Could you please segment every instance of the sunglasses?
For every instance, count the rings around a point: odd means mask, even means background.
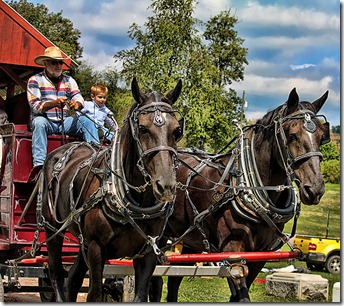
[[[48,62],[52,65],[62,65],[63,63],[63,61],[59,61],[55,60],[54,61],[50,61]]]

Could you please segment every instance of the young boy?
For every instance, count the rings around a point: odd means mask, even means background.
[[[113,131],[115,131],[118,129],[118,125],[114,118],[113,119],[113,114],[110,109],[107,108],[105,104],[107,98],[108,88],[104,84],[99,83],[92,85],[91,90],[91,94],[90,94],[92,101],[85,101],[84,106],[80,111],[81,113],[86,115],[89,119],[93,120],[97,127],[100,135],[104,135],[108,140],[111,140],[114,134]],[[106,123],[109,128],[104,127],[104,123]],[[108,128],[112,130],[110,132]]]

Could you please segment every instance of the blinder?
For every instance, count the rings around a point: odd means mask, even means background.
[[[183,138],[185,131],[185,118],[181,115],[182,114],[178,111],[177,110],[178,114],[182,117],[178,120],[179,124],[179,128],[177,132],[176,133],[175,137],[175,141],[178,142]]]
[[[328,123],[327,121],[322,124],[323,128],[324,134],[321,141],[321,145],[323,145],[329,143],[331,141],[330,136],[330,126],[329,121]]]

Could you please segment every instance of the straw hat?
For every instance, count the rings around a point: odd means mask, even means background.
[[[38,65],[44,66],[45,64],[44,62],[47,60],[59,60],[64,61],[67,59],[63,57],[61,52],[59,48],[54,46],[53,46],[45,49],[44,54],[42,55],[37,56],[34,60],[34,62]]]

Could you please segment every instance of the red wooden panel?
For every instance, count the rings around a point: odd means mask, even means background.
[[[4,17],[3,28],[3,33],[1,45],[0,60],[1,63],[10,63],[14,60],[11,57],[11,52],[12,44],[11,40],[14,38],[11,36],[13,32],[13,23],[11,19],[7,16]]]
[[[42,54],[46,48],[54,44],[50,41],[31,25],[7,4],[3,1],[0,0],[0,19],[1,23],[0,38],[0,63],[5,63],[19,65],[39,67],[32,61],[37,55]],[[66,61],[67,66],[70,66],[71,60]],[[63,52],[64,56],[67,57],[65,53]]]

